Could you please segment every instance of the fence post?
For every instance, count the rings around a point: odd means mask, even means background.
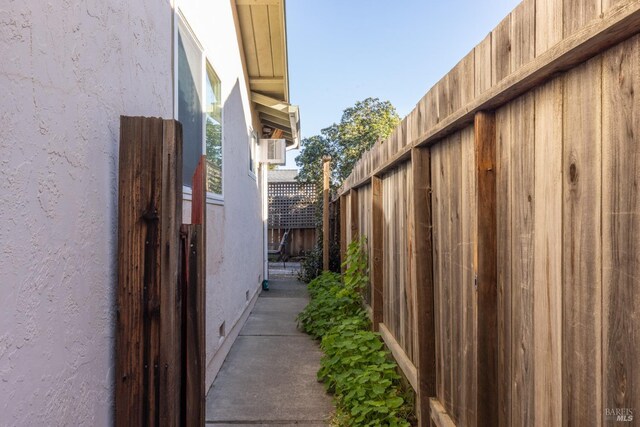
[[[371,179],[372,197],[372,241],[370,245],[373,256],[373,271],[371,275],[371,294],[372,324],[374,332],[379,330],[379,324],[383,322],[383,315],[384,293],[383,289],[384,283],[383,256],[384,258],[383,235],[384,220],[383,213],[383,197],[382,178],[373,175]]]
[[[429,148],[412,148],[411,153],[411,159],[413,179],[413,197],[414,203],[412,215],[414,227],[411,264],[414,270],[412,276],[415,281],[416,296],[417,330],[417,359],[416,363],[418,388],[417,393],[417,407],[419,427],[429,427],[430,421],[429,398],[436,395],[436,366],[434,308],[434,293],[433,270],[431,193],[431,183],[430,152]]]
[[[474,248],[476,261],[477,329],[477,419],[485,425],[498,425],[498,347],[497,276],[497,244],[496,193],[496,135],[495,114],[491,112],[477,112],[474,119],[475,141],[475,155],[477,178],[477,240]]]
[[[329,212],[330,166],[331,157],[325,156],[323,159],[323,271],[329,271],[330,232],[329,231]]]
[[[180,296],[178,291],[180,230],[182,219],[182,136],[180,124],[173,120],[122,116],[120,122],[118,213],[118,270],[116,336],[115,424],[120,426],[161,425],[178,425],[180,421],[180,409],[181,360]]]

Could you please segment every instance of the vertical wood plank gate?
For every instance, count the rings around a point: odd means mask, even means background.
[[[154,118],[121,116],[118,209],[118,270],[116,331],[115,424],[119,426],[204,426],[204,320],[205,240],[204,165],[202,159],[194,177],[192,212],[192,224],[182,226],[182,130],[179,121]]]

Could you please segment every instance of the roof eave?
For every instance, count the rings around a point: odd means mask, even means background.
[[[260,123],[264,126],[281,129],[285,134],[288,149],[298,148],[300,144],[300,127],[299,108],[289,104],[289,77],[286,20],[286,5],[285,0],[233,0],[235,5],[237,17],[241,15],[239,8],[243,6],[243,19],[238,18],[239,33],[243,58],[251,99],[256,105],[271,109],[278,120],[264,120],[263,115],[272,116],[272,114],[263,114],[258,112]],[[281,67],[282,75],[277,75],[275,66],[272,73],[265,73],[260,67],[257,55],[260,51],[264,60],[265,50],[258,47],[260,41],[262,46],[268,45],[273,47],[268,51],[267,59]],[[254,19],[254,10],[265,16],[264,10],[253,9],[267,7],[269,31],[264,30],[265,26],[264,22],[258,23]],[[274,12],[273,7],[277,7],[279,19],[271,17]],[[272,31],[273,21],[277,21],[276,31]],[[279,45],[280,49],[273,49],[274,43]],[[268,99],[266,103],[253,99]],[[276,108],[271,105],[276,105],[288,108]],[[264,43],[264,38],[268,38],[268,43]]]

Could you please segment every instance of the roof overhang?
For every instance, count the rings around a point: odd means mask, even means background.
[[[278,100],[262,94],[252,91],[251,94],[251,100],[254,104],[263,125],[272,129],[279,129],[283,131],[283,136],[290,148],[297,148],[299,144],[299,130],[300,124],[298,107]]]
[[[242,49],[252,101],[257,111],[259,120],[263,128],[283,130],[283,136],[287,143],[288,148],[297,148],[299,144],[299,132],[300,124],[298,107],[289,104],[289,91],[286,22],[285,17],[285,0],[235,0]]]

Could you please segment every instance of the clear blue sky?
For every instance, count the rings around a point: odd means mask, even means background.
[[[290,92],[291,102],[300,106],[302,138],[318,134],[321,129],[339,121],[343,110],[368,97],[375,97],[392,102],[401,117],[406,116],[427,91],[493,29],[518,4],[519,0],[460,1],[426,0],[286,0]],[[295,150],[288,153],[286,168],[295,168],[294,158],[299,153]]]

